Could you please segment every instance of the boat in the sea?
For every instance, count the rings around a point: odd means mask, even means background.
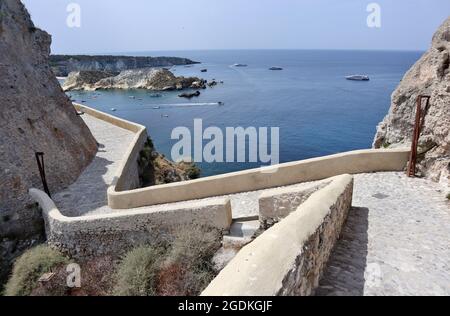
[[[202,69],[200,71],[203,73],[205,73],[209,70],[205,69]]]
[[[272,67],[270,68],[268,69],[270,70],[275,71],[279,71],[284,69],[280,67]]]
[[[234,67],[246,67],[249,65],[245,64],[243,64],[237,63],[232,66]]]
[[[154,106],[153,109],[160,109],[162,107],[158,106]]]
[[[368,81],[370,80],[369,76],[365,75],[350,75],[352,76],[347,76],[346,78],[347,80],[358,81]]]

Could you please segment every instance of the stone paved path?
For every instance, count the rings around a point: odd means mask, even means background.
[[[132,141],[134,133],[93,117],[87,114],[81,116],[91,131],[93,135],[99,144],[99,149],[97,154],[93,161],[82,173],[75,183],[64,190],[54,195],[53,198],[61,213],[67,216],[75,216],[84,215],[107,206],[107,189],[116,175],[116,169],[124,157],[128,148]]]
[[[437,184],[421,179],[411,179],[400,173],[376,173],[355,175],[354,207],[351,211],[341,239],[338,243],[316,295],[450,295],[450,205]]]

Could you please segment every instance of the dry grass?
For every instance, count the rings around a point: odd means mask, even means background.
[[[206,231],[200,227],[188,228],[179,230],[170,246],[166,248],[149,246],[140,247],[127,254],[119,266],[116,283],[113,293],[117,295],[132,296],[189,296],[198,295],[211,281],[216,276],[211,260],[216,251],[220,248],[220,233],[213,231]]]
[[[155,287],[159,264],[159,261],[163,252],[162,248],[156,247],[141,246],[131,251],[125,256],[120,264],[119,264],[115,278],[117,279],[112,294],[118,296],[151,296],[155,295]]]
[[[212,263],[212,258],[217,250],[220,248],[220,235],[215,231],[207,231],[198,226],[190,229],[181,229],[176,235],[174,240],[161,265],[158,282],[158,295],[175,296],[187,296],[198,295],[212,280],[215,276],[214,267]]]
[[[33,289],[37,286],[38,280],[43,274],[56,270],[59,266],[67,264],[70,261],[60,253],[52,249],[45,245],[41,245],[27,251],[15,261],[12,274],[8,282],[5,287],[5,296],[26,296],[30,295]]]

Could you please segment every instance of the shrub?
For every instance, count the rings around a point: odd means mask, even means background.
[[[112,279],[115,263],[113,258],[107,256],[105,257],[98,257],[80,262],[81,272],[81,288],[69,288],[67,285],[67,278],[68,274],[66,265],[58,266],[57,270],[51,271],[56,274],[47,282],[39,283],[32,291],[31,296],[105,296],[110,294],[112,286]]]
[[[143,246],[130,251],[123,259],[119,266],[115,275],[115,285],[113,291],[113,295],[127,296],[184,295],[198,295],[208,285],[215,276],[215,272],[211,259],[220,246],[220,234],[216,231],[206,231],[199,227],[191,227],[178,230],[169,247],[163,247],[164,242],[157,246]]]
[[[448,193],[446,197],[449,201],[450,199],[450,193]]]
[[[189,179],[193,180],[199,178],[201,174],[201,170],[199,169],[195,163],[189,163],[185,165],[186,174]]]
[[[58,252],[45,245],[41,245],[27,251],[18,258],[14,264],[12,274],[8,282],[5,287],[5,296],[28,296],[36,286],[40,277],[44,274],[50,272],[55,269],[60,265],[69,263],[68,259]]]
[[[122,296],[151,296],[155,295],[155,281],[159,266],[159,261],[163,252],[162,248],[147,246],[141,246],[127,253],[118,267],[116,275],[116,283],[113,290],[113,295]]]
[[[198,295],[212,280],[215,276],[214,267],[212,261],[213,256],[220,247],[220,236],[218,232],[210,230],[206,231],[202,227],[197,226],[189,229],[181,229],[176,235],[169,252],[167,253],[166,258],[161,267],[158,280],[158,295],[176,295],[180,296],[193,295]]]

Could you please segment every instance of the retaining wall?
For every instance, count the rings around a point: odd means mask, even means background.
[[[45,222],[47,239],[48,243],[75,258],[86,258],[92,256],[110,255],[117,256],[134,247],[159,241],[173,234],[174,230],[191,225],[198,225],[221,231],[229,230],[232,220],[231,206],[228,198],[211,199],[206,202],[197,202],[187,203],[180,207],[168,207],[163,210],[147,210],[143,209],[123,211],[108,214],[77,217],[66,217],[60,213],[52,200],[42,191],[35,189],[31,189],[30,194],[34,200],[38,202],[42,209]]]
[[[251,243],[242,249],[232,261],[227,265],[202,294],[204,296],[265,296],[286,295],[304,296],[311,295],[317,287],[321,276],[334,246],[339,236],[352,204],[353,184],[353,177],[349,175],[343,175],[333,180],[329,185],[313,194],[294,212],[289,215],[282,221],[266,231]]]
[[[258,203],[259,203],[259,219],[262,226],[266,229],[279,222],[293,212],[314,193],[328,185],[332,180],[325,180],[319,183],[315,183],[305,188],[299,188],[285,187],[277,188],[265,191],[260,195]]]
[[[148,137],[146,128],[144,126],[112,116],[103,112],[87,107],[83,105],[74,103],[74,106],[78,111],[86,113],[96,118],[107,122],[113,125],[117,126],[135,133],[134,137],[126,152],[125,156],[117,170],[117,174],[111,185],[112,189],[123,191],[139,188],[139,174],[137,161],[141,150],[143,149]]]
[[[385,171],[403,171],[409,158],[409,149],[394,149],[390,150],[380,149],[372,150],[360,150],[306,160],[287,163],[269,167],[264,169],[255,169],[183,182],[163,185],[146,188],[120,192],[113,186],[109,187],[108,194],[109,207],[117,209],[121,209],[189,200],[252,191],[289,185],[304,182],[324,179],[343,174],[352,174]]]

